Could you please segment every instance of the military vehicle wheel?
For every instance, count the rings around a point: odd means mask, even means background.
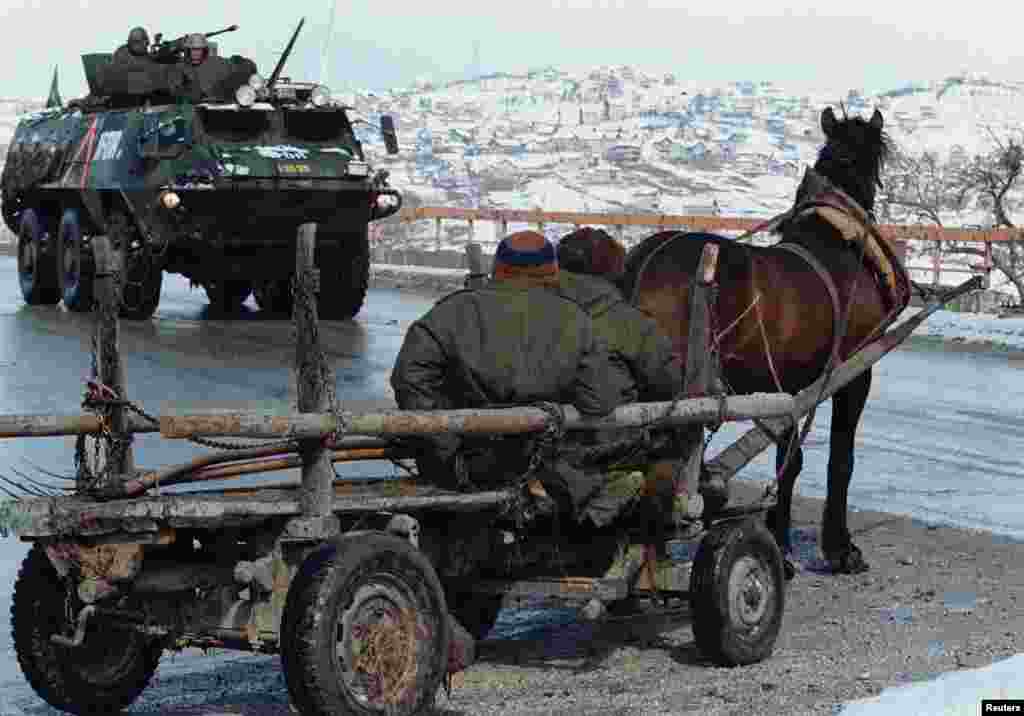
[[[117,713],[132,703],[146,687],[156,670],[163,648],[161,643],[131,631],[105,630],[94,621],[88,623],[82,646],[70,648],[53,643],[50,637],[56,634],[68,634],[74,630],[68,618],[69,607],[66,589],[42,547],[34,545],[23,562],[15,584],[11,611],[13,643],[19,664],[29,683],[39,696],[55,708],[74,714]],[[73,598],[72,611],[83,606]]]
[[[120,317],[130,320],[148,320],[154,315],[159,304],[162,287],[163,270],[151,264],[147,257],[140,254],[128,257],[127,281],[124,286],[120,313]]]
[[[722,666],[746,665],[761,661],[771,655],[781,624],[784,606],[785,586],[782,557],[772,534],[758,521],[749,518],[739,521],[722,522],[713,526],[702,540],[694,560],[690,589],[690,599],[695,640],[700,652]]]
[[[323,244],[318,242],[316,263],[320,271],[320,292],[318,298],[318,316],[326,320],[351,320],[362,309],[369,284],[370,259],[368,227],[363,227],[361,232],[345,232],[340,243]],[[339,233],[327,228],[318,228],[318,236],[328,231],[334,234]]]
[[[307,556],[289,587],[280,630],[282,666],[293,705],[305,716],[392,714],[414,714],[429,711],[447,669],[451,627],[441,584],[427,557],[402,538],[378,532],[365,532],[341,536]]]
[[[51,246],[46,246],[50,243],[50,233],[42,218],[35,209],[28,208],[22,212],[18,235],[18,255],[17,259],[20,287],[25,302],[30,305],[56,305],[61,298],[59,289],[57,260]]]
[[[252,282],[241,280],[226,280],[224,281],[212,281],[204,284],[204,289],[210,302],[211,309],[226,313],[237,312],[241,306],[253,291],[253,286]]]
[[[77,210],[70,208],[63,213],[58,234],[61,286],[63,302],[68,309],[75,312],[85,312],[91,310],[94,302],[94,283],[95,265],[91,251],[83,245],[83,238]]]
[[[126,278],[123,283],[120,317],[129,320],[147,320],[153,316],[159,304],[162,287],[163,272],[161,267],[153,261],[147,250],[132,245],[139,239],[137,230],[126,215],[120,212],[113,212],[108,219],[108,234],[112,244],[118,249],[125,252],[124,257]]]
[[[261,310],[274,315],[291,315],[293,303],[291,283],[291,277],[283,279],[269,280],[256,285],[253,292],[257,304]]]

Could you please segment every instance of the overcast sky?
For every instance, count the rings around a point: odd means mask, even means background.
[[[407,85],[417,78],[452,79],[464,76],[471,66],[474,40],[479,40],[483,71],[512,71],[549,64],[572,68],[603,64],[626,64],[700,81],[769,80],[798,90],[809,86],[845,93],[846,89],[888,90],[916,79],[936,79],[966,70],[985,72],[997,79],[1024,78],[1020,4],[990,0],[945,3],[902,0],[858,0],[827,5],[796,0],[492,0],[339,0],[330,55],[329,85],[378,89]],[[307,19],[287,73],[296,79],[318,79],[330,0],[241,1],[185,0],[154,2],[111,0],[0,0],[0,97],[44,96],[55,64],[59,67],[63,98],[86,94],[79,54],[115,50],[135,24],[172,38],[192,31],[211,31],[237,22],[239,31],[219,38],[222,55],[243,54],[252,57],[266,76],[301,16]]]

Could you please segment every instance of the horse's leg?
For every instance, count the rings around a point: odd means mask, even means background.
[[[802,447],[794,446],[792,456],[787,465],[786,460],[791,443],[797,439],[796,427],[780,433],[780,441],[777,449],[776,474],[780,473],[777,494],[777,504],[768,516],[768,526],[773,532],[777,543],[785,558],[784,567],[786,579],[792,579],[795,575],[795,568],[789,558],[792,552],[792,546],[790,537],[792,497],[796,480],[802,468],[803,460]]]
[[[833,413],[831,427],[827,494],[823,517],[821,540],[821,548],[834,573],[854,574],[866,571],[868,567],[860,551],[853,543],[847,525],[848,490],[854,467],[854,451],[856,432],[871,386],[872,370],[867,370],[833,396]]]

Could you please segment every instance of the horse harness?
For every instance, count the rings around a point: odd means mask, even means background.
[[[891,306],[888,314],[857,348],[861,348],[887,328],[909,302],[911,283],[904,265],[878,230],[869,214],[853,199],[808,167],[801,186],[817,186],[811,198],[798,202],[788,211],[760,224],[737,238],[738,242],[760,233],[780,231],[784,226],[813,214],[824,220],[840,233],[843,239],[860,247],[860,261],[869,260]],[[771,247],[791,253],[806,262],[826,287],[832,307],[833,321],[833,339],[829,357],[823,373],[826,378],[822,386],[823,396],[832,372],[839,363],[841,344],[846,331],[855,291],[851,290],[844,312],[837,285],[828,269],[809,251],[801,245],[780,242]],[[803,443],[814,419],[820,399],[814,402],[799,436],[791,441],[782,467],[776,476],[781,475],[791,461],[795,447]],[[686,234],[680,232],[655,248],[641,263],[630,301],[635,304],[639,291],[639,279],[651,259],[675,239]],[[763,335],[768,360],[777,384],[780,380],[775,373],[767,340]],[[713,339],[715,343],[738,323],[738,319]],[[758,296],[753,303],[739,318],[752,309],[757,310]],[[781,445],[779,438],[762,426]]]
[[[833,325],[833,338],[829,361],[830,366],[838,360],[841,343],[846,330],[846,320],[849,314],[842,311],[838,289],[831,275],[827,269],[810,251],[798,244],[785,244],[781,243],[772,248],[786,251],[799,257],[809,265],[826,287],[832,305]],[[850,302],[854,299],[851,295]]]

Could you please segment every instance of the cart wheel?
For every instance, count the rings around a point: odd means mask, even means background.
[[[758,522],[752,519],[715,524],[702,541],[695,558],[691,580],[690,598],[696,644],[700,651],[719,665],[730,666],[756,663],[771,655],[780,627],[784,606],[784,583],[782,558],[772,535]]]
[[[70,648],[54,644],[49,637],[55,634],[67,634],[74,630],[67,613],[83,606],[74,599],[68,605],[67,590],[42,548],[36,544],[24,560],[15,585],[12,608],[12,636],[19,665],[29,683],[39,696],[53,707],[75,714],[117,713],[132,703],[146,687],[156,670],[163,648],[161,643],[130,631],[109,631],[93,621],[88,625],[84,642],[80,647]]]
[[[289,588],[281,624],[281,650],[283,671],[293,703],[304,716],[387,714],[415,714],[430,708],[447,669],[450,632],[446,603],[440,581],[426,557],[403,539],[383,533],[367,532],[342,536],[307,556]]]

